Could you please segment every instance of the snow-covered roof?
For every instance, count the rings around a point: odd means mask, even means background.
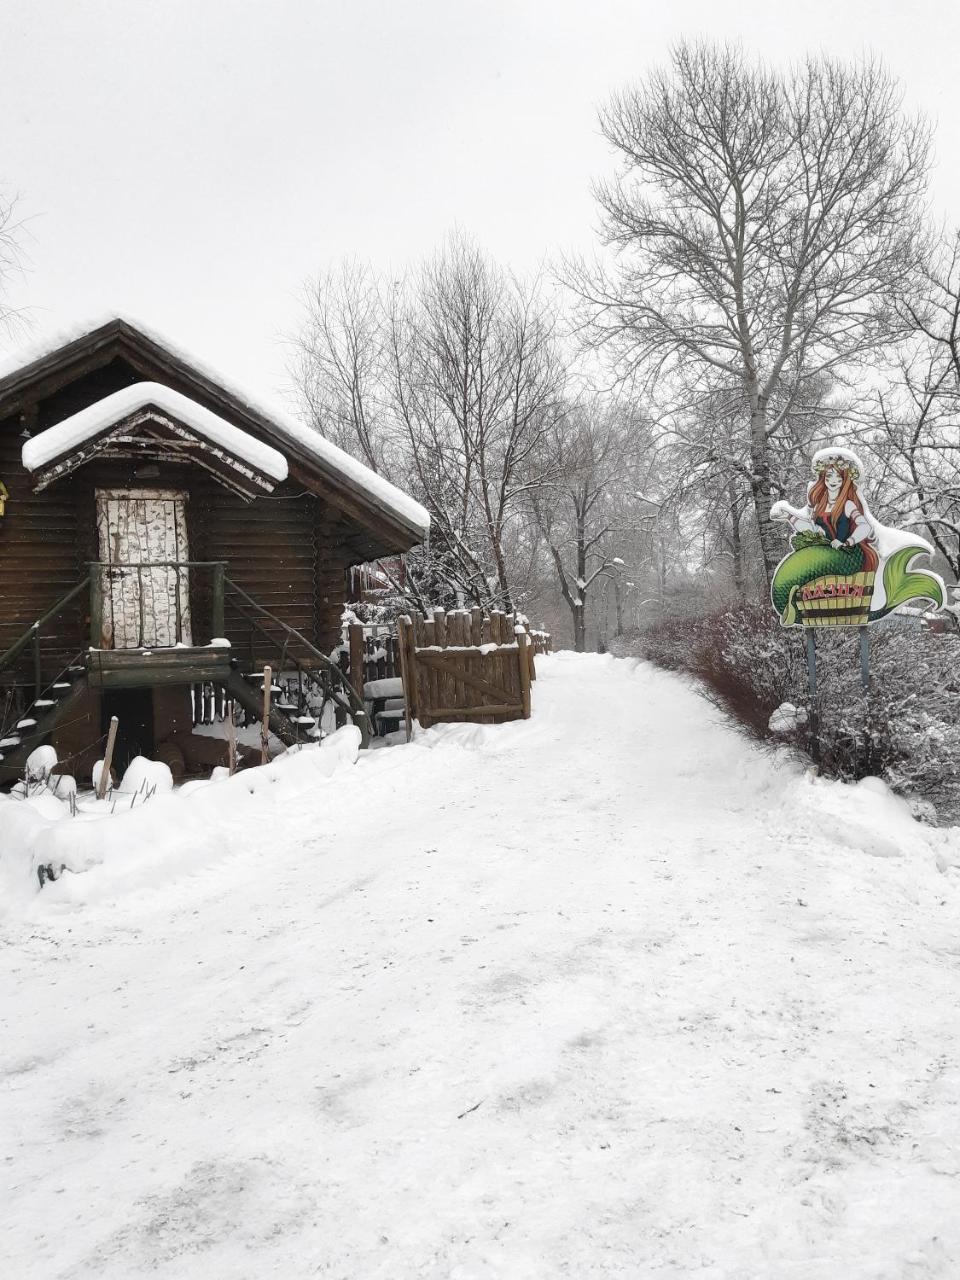
[[[422,505],[285,410],[250,393],[240,385],[198,360],[171,340],[140,320],[124,313],[114,312],[63,329],[21,347],[0,360],[0,384],[72,343],[77,342],[111,325],[122,324],[140,334],[175,360],[188,367],[243,405],[255,417],[265,420],[279,438],[275,443],[288,442],[295,451],[313,461],[330,475],[363,492],[386,513],[393,516],[422,538],[430,528],[430,516]]]
[[[22,448],[22,460],[25,468],[33,472],[96,437],[137,411],[152,406],[168,414],[211,443],[247,463],[258,472],[277,481],[286,480],[288,469],[286,458],[277,450],[253,437],[188,397],[160,383],[140,381],[109,395],[29,439]]]

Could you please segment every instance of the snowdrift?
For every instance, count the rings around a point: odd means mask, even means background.
[[[109,802],[100,802],[71,816],[70,805],[47,791],[26,798],[0,795],[0,900],[6,907],[34,896],[40,889],[38,868],[51,866],[57,879],[43,888],[45,899],[69,902],[88,901],[134,885],[149,886],[216,861],[225,856],[251,816],[262,816],[265,808],[281,809],[353,764],[359,756],[360,732],[351,724],[318,743],[291,749],[267,764],[232,776],[218,770],[210,780],[195,781],[125,811],[112,812]]]

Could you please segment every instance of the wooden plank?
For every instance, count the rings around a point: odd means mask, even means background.
[[[448,625],[448,645],[458,648],[465,646],[467,641],[466,632],[466,615],[461,611],[456,611],[449,614]],[[464,705],[468,701],[466,689],[463,683],[457,676],[462,664],[458,663],[452,669],[453,677],[450,681],[447,692],[451,705],[458,706]]]
[[[433,719],[447,719],[458,716],[501,715],[514,715],[520,718],[524,718],[522,705],[511,703],[505,704],[489,704],[473,707],[440,708],[431,712]]]
[[[209,663],[205,665],[185,665],[179,668],[156,668],[146,665],[138,668],[112,669],[101,670],[91,666],[88,675],[89,685],[94,688],[148,688],[158,686],[174,686],[223,679],[229,672],[230,668]]]
[[[431,707],[440,705],[438,685],[438,674],[434,669],[425,664],[420,663],[418,658],[418,668],[423,681],[418,686],[422,695],[417,703],[422,713],[428,714]],[[421,628],[425,647],[432,647],[436,642],[436,635],[435,624],[432,618],[423,620]],[[421,723],[427,728],[429,722],[421,718]]]
[[[417,659],[419,663],[444,673],[458,669],[459,678],[466,685],[490,696],[502,700],[505,693],[504,689],[464,669],[465,663],[459,662],[459,669],[453,664],[458,664],[457,656],[421,650],[417,652]],[[434,705],[443,705],[439,700]]]
[[[483,644],[483,611],[476,605],[470,612],[470,629],[471,643],[476,646]]]
[[[410,742],[412,734],[412,723],[411,708],[414,698],[410,673],[407,666],[407,632],[411,624],[407,617],[401,616],[397,621],[401,672],[404,694],[404,710],[406,741]]]
[[[135,688],[200,682],[206,680],[221,681],[230,670],[231,651],[227,649],[184,648],[153,650],[90,650],[87,656],[88,680],[93,687],[108,688]]]
[[[521,699],[524,719],[529,719],[531,714],[531,692],[529,650],[529,636],[525,633],[518,635],[519,647],[517,658],[521,692]]]
[[[110,777],[112,761],[118,727],[118,717],[112,716],[110,722],[105,752],[102,763],[100,776],[98,780],[96,793],[99,800],[103,800],[110,782]]]

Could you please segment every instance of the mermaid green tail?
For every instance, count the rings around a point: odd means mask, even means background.
[[[907,546],[894,553],[885,563],[883,573],[885,600],[883,608],[870,612],[870,620],[874,621],[885,616],[901,605],[915,599],[927,599],[940,608],[945,604],[941,582],[930,573],[909,570],[910,563],[917,554],[929,553],[926,548],[918,546]]]
[[[820,536],[810,533],[800,533],[791,540],[794,550],[777,568],[771,587],[772,600],[784,626],[794,626],[798,619],[794,602],[797,591],[811,581],[828,575],[849,576],[860,572],[863,568],[864,556],[860,547],[834,549]],[[883,567],[883,583],[885,599],[883,607],[869,614],[870,622],[882,618],[904,603],[916,599],[928,599],[941,608],[944,602],[941,583],[931,574],[920,571],[910,572],[909,566],[915,555],[928,553],[927,548],[915,544],[901,549],[888,558]]]

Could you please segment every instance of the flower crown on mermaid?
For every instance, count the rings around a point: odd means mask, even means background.
[[[825,450],[817,451],[812,460],[812,469],[818,476],[822,476],[826,471],[833,468],[843,471],[854,482],[859,480],[862,467],[859,458],[850,451],[837,449],[831,450]]]

